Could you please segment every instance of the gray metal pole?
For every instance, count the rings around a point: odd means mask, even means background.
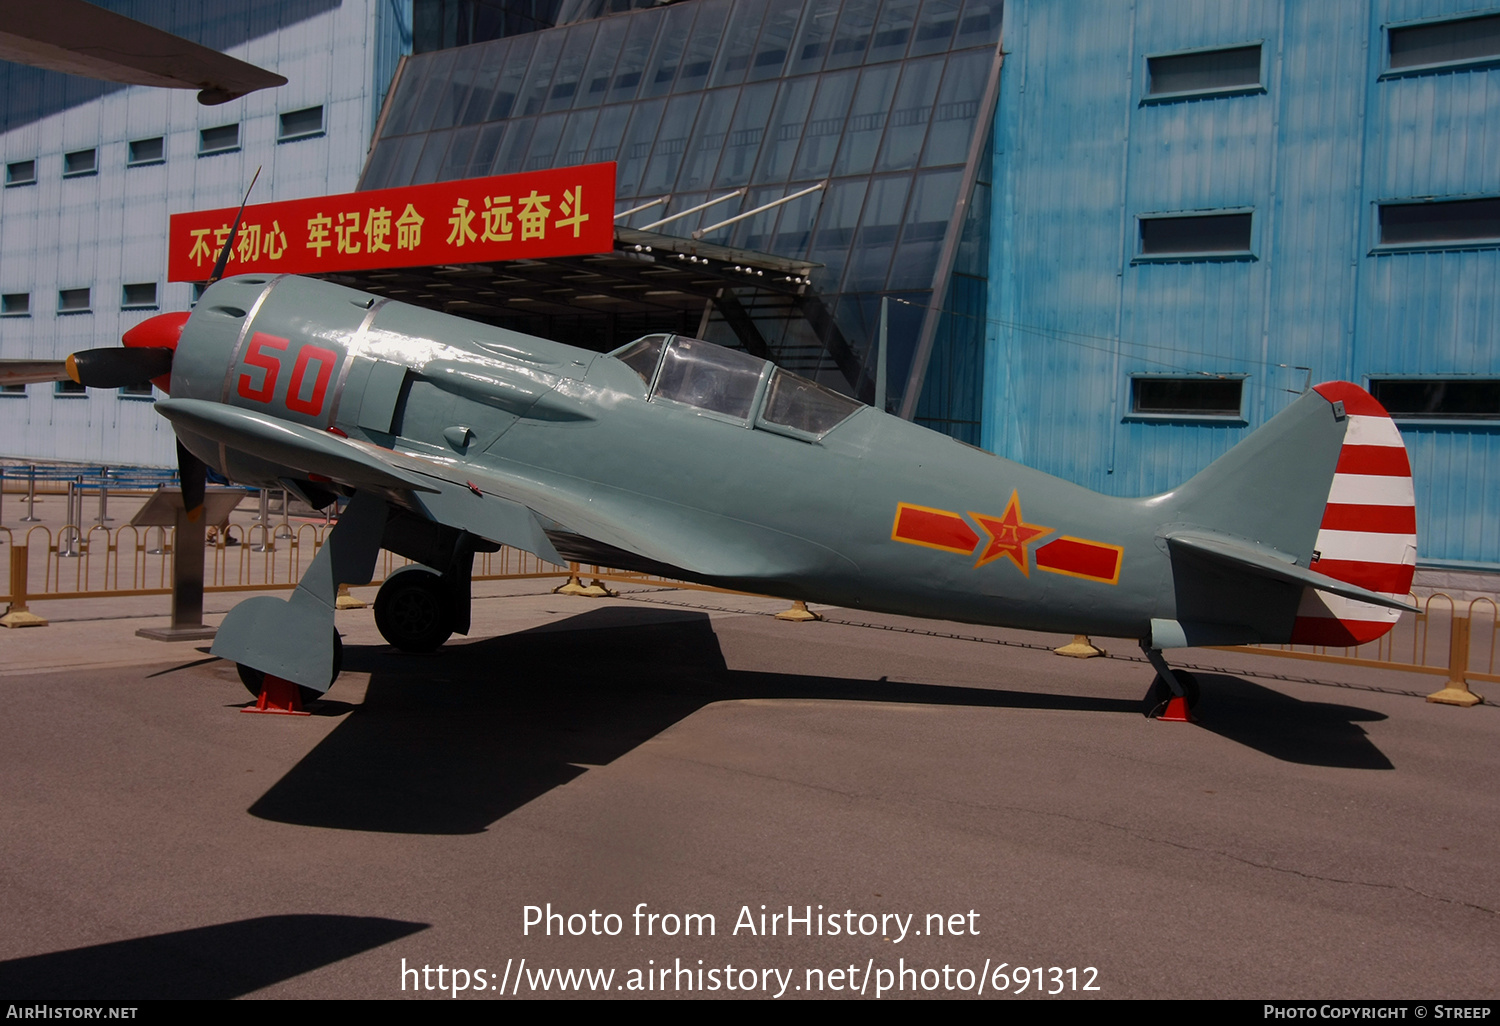
[[[75,558],[80,555],[79,546],[81,511],[82,475],[77,475],[74,481],[69,481],[66,502],[66,522],[59,535],[58,544],[58,558]],[[66,546],[63,538],[67,539]]]
[[[100,527],[107,522],[113,519],[107,515],[107,480],[109,472],[109,467],[102,467],[99,488],[99,500],[97,522]]]
[[[40,522],[34,513],[36,478],[36,467],[33,463],[28,469],[28,513],[26,517],[22,518],[22,522],[27,523]]]

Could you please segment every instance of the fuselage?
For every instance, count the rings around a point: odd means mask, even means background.
[[[305,278],[244,276],[220,281],[205,292],[177,347],[171,395],[229,404],[430,461],[467,468],[474,482],[521,482],[569,497],[607,531],[561,522],[548,529],[562,555],[621,559],[650,550],[643,562],[693,579],[751,591],[876,610],[1043,630],[1144,637],[1152,618],[1177,616],[1161,524],[1174,521],[1174,493],[1141,500],[1103,496],[862,405],[824,431],[800,430],[771,420],[772,366],[748,377],[749,401],[727,412],[667,397],[653,373],[604,355]],[[230,480],[273,487],[306,474],[188,434],[183,443]]]

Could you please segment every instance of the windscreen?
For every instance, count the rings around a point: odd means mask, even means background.
[[[765,361],[747,354],[695,339],[675,336],[667,347],[654,396],[743,419],[748,419]]]
[[[640,376],[645,384],[649,386],[655,372],[661,350],[669,336],[661,334],[643,337],[616,353],[616,358],[622,361]]]

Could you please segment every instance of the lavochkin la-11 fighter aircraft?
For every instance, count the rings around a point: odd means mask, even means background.
[[[1344,381],[1319,384],[1185,484],[1159,496],[1126,499],[1099,494],[887,414],[755,357],[690,337],[654,334],[604,355],[299,276],[223,275],[234,231],[194,311],[156,315],[124,333],[124,347],[87,350],[60,361],[0,369],[7,381],[71,379],[100,388],[151,380],[170,396],[155,405],[175,428],[186,505],[201,508],[207,466],[236,482],[290,490],[321,509],[346,496],[350,502],[289,600],[259,596],[237,604],[220,626],[211,651],[236,663],[252,692],[270,677],[297,685],[306,701],[330,688],[340,659],[334,612],[338,584],[368,582],[382,546],[416,562],[384,581],[374,606],[385,639],[405,651],[429,651],[468,628],[473,554],[509,544],[551,562],[599,564],[757,593],[875,611],[1042,631],[1137,639],[1157,671],[1147,707],[1187,714],[1197,683],[1162,659],[1163,648],[1249,643],[1361,644],[1385,634],[1408,605],[1417,538],[1408,455],[1392,419],[1364,389]]]

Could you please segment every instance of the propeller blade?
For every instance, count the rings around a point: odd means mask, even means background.
[[[189,521],[195,522],[202,517],[205,498],[207,471],[205,464],[192,453],[178,440],[176,444],[179,468],[180,485],[184,503]]]
[[[258,167],[246,192],[224,247],[217,260],[208,284],[212,285],[223,277],[236,239],[238,227],[250,194],[262,168]]]
[[[48,383],[69,380],[69,375],[64,360],[0,360],[0,385],[23,385],[35,383]]]
[[[75,353],[66,358],[67,376],[77,383],[94,388],[119,388],[146,382],[153,378],[170,374],[174,352],[168,348],[96,348]]]

